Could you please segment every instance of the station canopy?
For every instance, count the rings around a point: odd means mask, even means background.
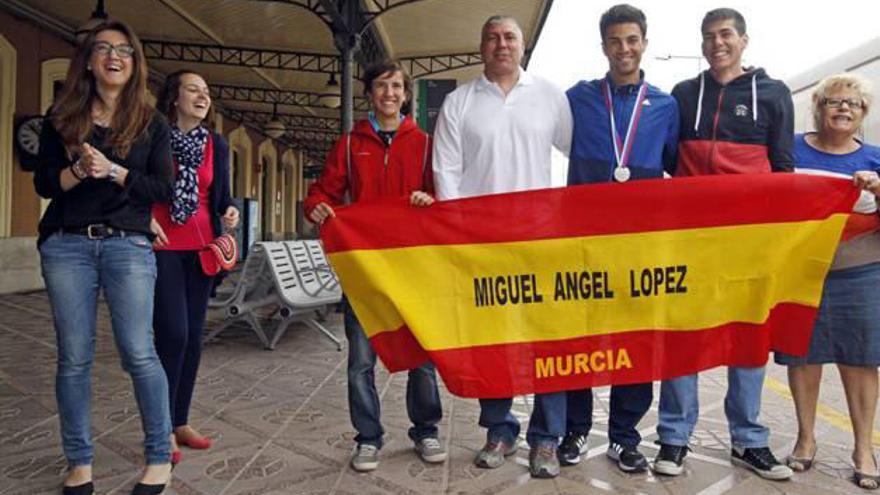
[[[268,121],[283,121],[282,143],[305,152],[312,162],[323,162],[323,156],[339,135],[341,120],[334,84],[340,84],[342,61],[339,47],[357,33],[360,47],[355,56],[354,109],[356,119],[369,108],[357,77],[368,62],[388,57],[400,60],[415,78],[454,79],[461,82],[477,76],[482,68],[479,50],[480,26],[491,14],[512,15],[522,26],[526,41],[526,63],[536,43],[553,0],[97,0],[7,0],[20,11],[26,11],[70,35],[88,26],[89,19],[106,14],[129,23],[142,39],[151,70],[156,78],[183,68],[203,74],[212,89],[214,101],[224,117],[224,128],[238,121],[264,133]]]

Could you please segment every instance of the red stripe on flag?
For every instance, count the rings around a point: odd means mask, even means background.
[[[668,331],[644,330],[563,340],[486,346],[426,352],[420,347],[406,327],[392,332],[383,332],[370,339],[386,367],[393,372],[417,367],[430,358],[436,366],[450,392],[461,397],[484,398],[500,398],[529,393],[539,393],[617,384],[640,383],[686,375],[723,365],[753,367],[765,366],[770,349],[801,355],[807,353],[811,332],[802,330],[812,328],[817,309],[792,303],[776,305],[765,324],[732,323],[697,331]],[[579,354],[602,353],[601,362],[607,362],[607,350],[612,350],[612,361],[617,361],[621,347],[625,349],[632,367],[537,379],[535,361],[541,358],[570,355],[573,367]],[[556,369],[565,368],[566,356]]]
[[[859,193],[848,180],[799,174],[753,174],[675,178],[671,180],[643,180],[617,184],[598,184],[485,196],[437,203],[427,208],[416,208],[399,198],[338,208],[336,218],[326,222],[321,232],[325,250],[331,252],[416,246],[505,242],[735,225],[802,221],[824,219],[830,213],[849,213]]]
[[[880,230],[880,218],[876,213],[868,214],[864,214],[852,213],[849,217],[841,236],[841,241],[845,241],[861,235],[868,234]]]

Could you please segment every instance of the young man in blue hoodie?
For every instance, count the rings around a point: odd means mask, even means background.
[[[665,170],[673,170],[678,139],[679,111],[674,98],[645,81],[639,62],[647,46],[646,31],[647,25],[644,13],[631,5],[621,4],[612,7],[601,16],[600,25],[603,52],[609,63],[609,71],[600,79],[580,82],[567,91],[574,122],[573,135],[568,174],[568,185],[616,182],[662,178]],[[624,472],[644,472],[649,465],[637,448],[642,439],[636,427],[649,408],[652,400],[652,383],[611,386],[609,427],[609,447],[606,453]],[[557,451],[562,465],[578,464],[581,455],[587,451],[587,438],[592,425],[593,398],[591,389],[566,392],[566,435]]]

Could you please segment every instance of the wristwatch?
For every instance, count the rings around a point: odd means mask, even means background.
[[[112,161],[110,167],[109,171],[108,176],[111,180],[115,180],[117,178],[119,171],[120,167],[117,163],[113,162]]]

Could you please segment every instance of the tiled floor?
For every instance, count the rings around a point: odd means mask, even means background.
[[[192,423],[216,441],[209,451],[184,451],[184,462],[175,470],[173,485],[166,493],[191,495],[370,494],[647,494],[850,494],[862,492],[849,482],[849,447],[851,443],[845,401],[836,371],[827,368],[817,434],[820,442],[817,468],[788,482],[773,483],[728,464],[729,440],[723,413],[724,370],[703,373],[700,384],[702,414],[684,475],[675,478],[622,474],[605,458],[608,388],[598,389],[596,420],[587,461],[564,470],[556,480],[531,480],[527,472],[526,447],[498,470],[476,469],[471,462],[484,437],[477,425],[478,407],[474,400],[456,398],[443,391],[444,411],[440,438],[451,454],[444,464],[428,466],[418,461],[406,436],[408,422],[404,407],[405,374],[377,373],[387,437],[378,471],[359,475],[348,467],[354,437],[346,405],[345,355],[316,333],[302,325],[289,330],[275,351],[263,351],[254,335],[244,327],[227,330],[206,346],[192,412]],[[48,301],[45,292],[0,296],[0,495],[58,493],[65,466],[61,453],[54,393],[55,344]],[[100,306],[98,355],[93,371],[93,424],[96,447],[95,479],[99,494],[125,494],[136,481],[142,459],[140,425],[128,378],[121,369],[111,338],[106,308]],[[790,399],[786,393],[784,368],[770,364],[764,396],[763,419],[772,429],[771,446],[780,458],[791,448],[796,425]],[[656,408],[642,421],[643,451],[653,458],[656,420]],[[530,409],[529,398],[518,397],[514,407],[525,427]],[[332,314],[328,323],[336,335],[342,336],[340,315]]]

